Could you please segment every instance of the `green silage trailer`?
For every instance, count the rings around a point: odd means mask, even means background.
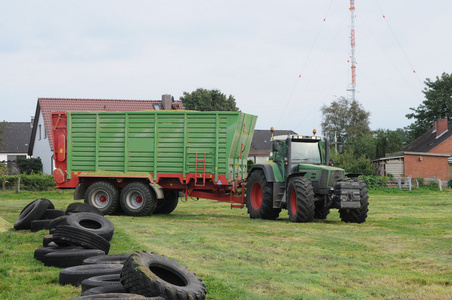
[[[156,213],[170,213],[177,205],[179,194],[184,193],[186,197],[204,198],[228,202],[237,207],[244,207],[244,183],[247,177],[247,161],[257,116],[238,112],[157,111],[112,112],[98,111],[52,112],[53,145],[55,166],[54,175],[58,188],[75,188],[74,199],[83,199],[106,214],[112,213],[120,207],[125,214],[138,216]]]

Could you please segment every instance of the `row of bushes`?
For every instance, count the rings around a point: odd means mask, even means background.
[[[56,183],[54,178],[52,175],[34,174],[21,174],[17,175],[6,175],[0,176],[0,181],[2,184],[2,188],[11,189],[16,189],[20,178],[20,190],[27,190],[42,191],[47,190],[50,188],[56,188]]]

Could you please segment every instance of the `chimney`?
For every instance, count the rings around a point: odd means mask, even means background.
[[[166,94],[162,95],[162,106],[163,110],[171,110],[172,108],[172,98],[170,94]]]
[[[448,120],[446,119],[440,119],[436,121],[434,126],[436,127],[436,137],[438,137],[448,130]]]
[[[31,118],[30,127],[33,128],[34,122],[34,116],[31,116]]]

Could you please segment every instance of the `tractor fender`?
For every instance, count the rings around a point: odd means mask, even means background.
[[[248,174],[248,178],[253,171],[257,170],[261,170],[264,172],[267,182],[276,182],[272,166],[269,164],[254,164],[256,165],[252,165]]]

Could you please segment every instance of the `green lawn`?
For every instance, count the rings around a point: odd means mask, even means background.
[[[244,209],[230,209],[230,205],[206,200],[182,202],[172,214],[138,218],[122,216],[107,216],[115,225],[115,233],[111,247],[111,254],[130,253],[136,250],[147,250],[163,254],[187,266],[203,279],[207,286],[207,299],[452,299],[452,190],[441,192],[421,191],[388,193],[380,192],[371,192],[368,218],[365,224],[347,224],[340,221],[337,210],[333,210],[327,220],[296,224],[289,222],[287,212],[283,211],[277,221],[251,220]],[[68,299],[80,295],[80,288],[58,285],[59,269],[45,266],[33,259],[33,251],[42,246],[43,231],[36,233],[8,229],[0,235],[0,299]],[[63,193],[0,193],[0,218],[13,225],[21,209],[32,200],[42,197],[50,198],[58,209],[64,209],[71,201],[71,190]]]

